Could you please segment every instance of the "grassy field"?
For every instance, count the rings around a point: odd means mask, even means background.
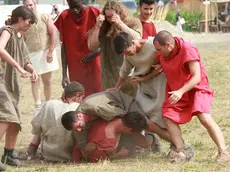
[[[171,165],[164,156],[165,155],[155,154],[148,152],[135,158],[131,158],[113,161],[106,161],[95,164],[53,164],[42,161],[37,161],[23,162],[24,166],[20,168],[12,168],[8,167],[6,171],[29,172],[59,171],[60,172],[65,171],[69,172],[76,171],[84,172],[82,171],[93,172],[97,171],[106,172],[119,172],[123,171],[130,172],[155,172],[153,171],[164,172],[168,171],[183,172],[192,171],[196,172],[203,171],[203,172],[230,171],[230,162],[222,164],[215,163],[214,159],[212,157],[217,151],[215,145],[209,137],[205,129],[200,124],[195,117],[190,123],[182,126],[185,141],[193,146],[196,150],[197,154],[191,162],[181,165]],[[208,73],[211,87],[215,90],[215,98],[212,107],[212,116],[221,127],[226,140],[226,144],[230,143],[230,119],[230,83],[230,57],[229,44],[225,44],[226,48],[222,48],[221,50],[217,47],[210,48],[200,47],[201,54]],[[34,106],[30,88],[30,84],[28,80],[23,80],[23,92],[21,101],[22,123],[23,130],[19,135],[16,150],[25,150],[32,137],[31,132],[31,127],[30,122],[32,118],[32,113]],[[55,99],[60,98],[62,90],[60,83],[61,81],[61,69],[53,73],[53,80],[52,87],[53,94],[52,98]],[[0,143],[0,153],[1,155],[4,145],[4,138]],[[169,145],[164,142],[164,147],[165,153],[167,153]]]

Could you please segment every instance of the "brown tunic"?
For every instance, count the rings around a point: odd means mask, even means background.
[[[0,59],[1,60],[0,71],[0,121],[3,122],[8,122],[15,123],[19,124],[19,129],[20,127],[20,115],[18,107],[19,100],[21,91],[20,78],[20,73],[13,67],[2,59]],[[18,37],[16,32],[15,32],[11,26],[5,26],[0,29],[0,36],[4,30],[7,30],[11,35],[11,36],[5,48],[8,53],[13,57],[15,61],[21,65],[23,67],[30,63],[29,59],[28,51],[26,46],[22,37],[20,38]]]
[[[109,121],[117,117],[121,117],[125,115],[126,113],[131,112],[138,112],[142,115],[145,116],[144,112],[135,100],[135,99],[130,96],[119,91],[113,90],[115,91],[107,91],[94,94],[89,96],[85,98],[78,108],[77,111],[82,112],[86,114],[95,116],[101,118],[102,118],[107,121]]]

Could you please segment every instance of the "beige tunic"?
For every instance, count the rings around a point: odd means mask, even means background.
[[[75,111],[77,108],[79,104],[78,103],[74,103],[68,104],[58,100],[52,100],[45,103],[35,116],[32,121],[33,130],[33,134],[41,135],[41,147],[42,155],[46,160],[55,161],[71,161],[72,157],[72,151],[74,143],[73,137],[72,136],[72,132],[67,130],[62,126],[61,122],[61,118],[63,114],[69,111]]]
[[[19,124],[19,128],[20,126],[20,115],[18,107],[19,100],[21,91],[20,78],[20,73],[14,68],[2,59],[0,59],[1,60],[0,71],[0,119],[1,122],[11,122]],[[2,30],[7,30],[11,35],[11,36],[5,48],[8,53],[13,57],[15,61],[19,63],[22,67],[25,67],[30,62],[28,59],[28,51],[26,46],[22,37],[20,38],[18,37],[16,32],[15,32],[11,26],[5,26],[0,29],[0,34],[4,31]]]
[[[103,33],[105,34],[100,35],[99,42],[100,40],[101,52],[101,56],[100,54],[101,60],[101,66],[102,84],[103,90],[114,87],[118,79],[120,67],[121,67],[123,61],[124,55],[117,55],[115,51],[113,46],[112,39],[106,36],[107,33]],[[129,27],[134,30],[140,34],[135,35],[135,39],[137,39],[141,38],[142,28],[140,21],[136,22],[135,21],[135,25]],[[130,95],[133,95],[132,91],[129,90],[133,90],[133,86],[130,84],[126,84],[121,90],[126,93],[129,92]]]
[[[162,118],[162,113],[161,109],[165,96],[165,89],[166,81],[165,76],[163,73],[159,75],[139,84],[136,96],[136,100],[147,115],[150,119],[159,125],[160,127],[165,128],[165,124]],[[140,52],[134,56],[126,56],[124,59],[123,64],[120,70],[120,76],[124,78],[128,77],[131,73],[132,71],[132,77],[133,76],[143,76],[149,73],[152,67],[152,65],[158,63],[158,62],[155,57],[156,51],[152,44],[153,42],[153,37],[148,37],[147,41],[146,42]],[[134,68],[133,72],[132,70]]]
[[[48,14],[37,14],[37,16],[38,22],[33,24],[25,33],[24,35],[25,39],[25,42],[27,46],[30,53],[37,52],[42,51],[40,50],[44,50],[48,48],[49,48],[50,42],[50,36],[47,30],[47,23],[50,17]]]
[[[77,110],[77,111],[82,112],[86,114],[92,115],[97,117],[102,118],[107,121],[109,121],[117,117],[121,117],[125,115],[126,113],[131,112],[138,112],[144,116],[145,116],[145,114],[135,100],[135,99],[130,96],[119,91],[113,90],[115,91],[107,91],[94,94],[87,97],[84,100],[80,105]]]

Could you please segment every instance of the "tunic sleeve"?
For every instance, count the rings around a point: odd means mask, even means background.
[[[194,47],[186,47],[184,57],[182,57],[183,59],[183,65],[185,70],[188,71],[189,71],[188,62],[193,61],[200,61],[200,56],[197,49]]]
[[[43,13],[41,16],[42,21],[43,21],[47,24],[49,19],[52,18],[49,14],[47,14]]]
[[[132,69],[135,67],[128,61],[127,57],[124,57],[124,60],[122,66],[121,66],[119,75],[123,78],[127,78],[129,75],[130,73],[131,75]]]
[[[58,30],[60,34],[60,38],[61,42],[64,42],[64,31],[63,24],[63,20],[64,12],[66,11],[62,12],[61,14],[57,19],[54,24]]]

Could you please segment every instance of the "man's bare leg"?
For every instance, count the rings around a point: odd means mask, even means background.
[[[43,81],[44,89],[44,93],[46,101],[49,101],[51,98],[51,82],[52,72],[47,72],[49,73],[45,73],[41,75],[42,81]]]
[[[229,152],[228,152],[226,147],[224,138],[222,132],[219,127],[216,123],[212,118],[210,114],[201,113],[197,115],[197,116],[201,123],[207,130],[210,136],[215,143],[217,145],[219,154],[218,155],[216,158],[216,159],[218,162],[222,162],[229,161],[230,159]]]
[[[38,82],[32,82],[31,84],[32,90],[32,94],[35,102],[35,106],[40,106],[41,104],[41,96],[40,81],[40,76],[37,81]]]
[[[182,137],[182,133],[180,128],[178,124],[174,123],[174,122],[167,118],[164,118],[165,124],[166,122],[166,127],[170,137],[176,148],[176,151],[174,157],[170,157],[171,159],[169,160],[173,163],[182,163],[186,162],[187,158],[184,149],[184,142]]]

